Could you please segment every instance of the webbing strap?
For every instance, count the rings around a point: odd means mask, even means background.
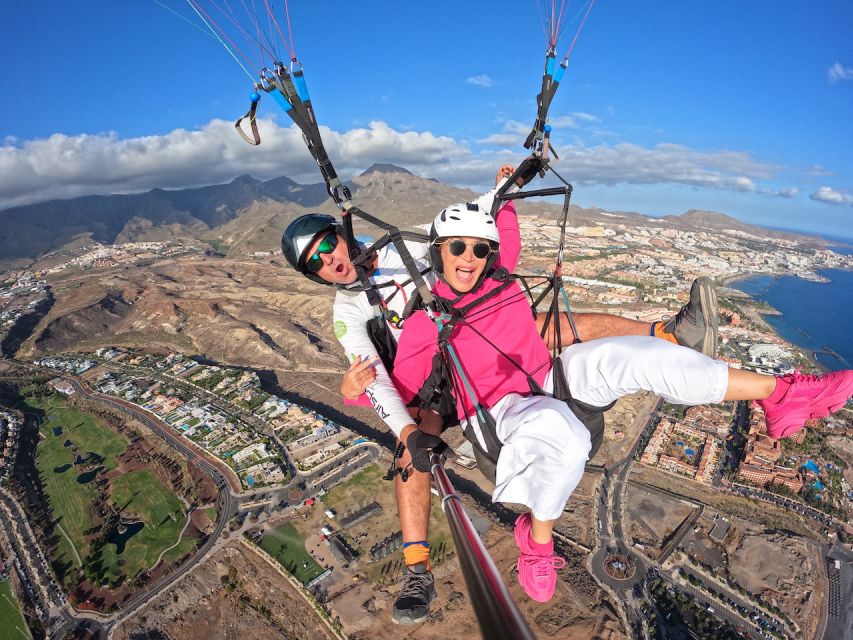
[[[457,379],[461,382],[474,407],[477,418],[486,448],[489,453],[500,451],[502,444],[497,437],[496,421],[488,408],[482,405],[476,395],[470,382],[466,376],[456,353],[448,342],[439,342],[439,348],[457,395],[461,395],[457,383]],[[447,362],[450,361],[457,374],[456,378],[452,374]],[[470,417],[465,410],[466,421],[470,426]],[[439,332],[443,327],[439,324]]]
[[[260,144],[260,138],[256,120],[256,113],[258,102],[257,100],[252,100],[249,111],[235,122],[235,127],[240,136],[248,143],[256,146]],[[243,130],[241,126],[242,121],[248,118],[249,121],[252,134],[252,138],[249,138],[248,136]]]
[[[364,250],[367,252],[374,251],[377,245],[382,246],[390,242],[394,245],[409,276],[414,283],[416,288],[424,303],[430,305],[434,301],[434,297],[404,242],[402,232],[395,226],[379,219],[352,205],[344,215],[344,220],[354,215],[369,223],[382,229],[387,233],[387,239],[383,237],[381,245],[378,242]],[[361,256],[353,262],[360,264],[364,260]]]
[[[568,64],[568,59],[564,57],[555,73],[555,49],[552,45],[546,53],[545,67],[542,78],[541,92],[537,95],[537,113],[533,128],[524,143],[524,147],[533,150],[534,155],[540,155],[547,156],[548,151],[553,149],[550,144],[550,127],[546,126],[550,106]],[[556,151],[553,156],[557,157]]]
[[[453,307],[459,314],[460,318],[464,317],[468,312],[483,304],[485,302],[495,297],[505,290],[514,283],[516,278],[504,269],[497,269],[488,276],[496,281],[503,281],[502,284],[472,301],[468,304],[461,307]]]
[[[436,297],[436,304],[446,310],[432,316],[439,332],[438,341],[439,349],[457,395],[461,393],[456,381],[460,382],[465,393],[469,398],[474,408],[488,454],[494,454],[499,451],[502,445],[496,434],[496,421],[488,408],[481,403],[474,390],[450,341],[451,333],[459,321],[464,322],[464,316],[487,301],[494,298],[509,287],[515,282],[515,277],[504,270],[500,269],[488,276],[503,280],[502,284],[462,307],[453,307],[453,301]],[[468,323],[464,324],[477,334],[501,355],[525,374],[532,393],[539,394],[544,393],[534,378],[509,356]],[[470,424],[470,417],[466,412],[466,418]],[[456,377],[452,375],[451,370],[456,371]]]
[[[277,62],[274,73],[264,70],[260,87],[275,98],[300,130],[309,152],[317,163],[326,186],[327,192],[339,208],[345,211],[349,208],[351,195],[348,188],[341,183],[324,147],[301,67],[291,75],[284,64]]]
[[[352,224],[352,217],[351,213],[355,207],[352,207],[342,215],[342,219],[344,228],[350,261],[354,265],[359,282],[368,299],[369,304],[373,307],[374,313],[377,317],[383,316],[380,306],[382,301],[381,297],[376,289],[372,287],[362,260],[356,264],[356,261],[359,257],[359,248],[354,235]],[[367,251],[363,257],[367,257]]]
[[[515,172],[496,193],[493,204],[492,215],[507,201],[535,197],[563,195],[563,207],[559,221],[560,236],[556,261],[553,274],[548,285],[534,301],[533,293],[522,277],[518,277],[524,284],[531,301],[531,305],[535,313],[538,306],[547,295],[554,294],[541,333],[543,338],[547,333],[548,323],[554,322],[556,338],[554,352],[558,353],[562,346],[562,338],[559,325],[559,310],[558,297],[562,299],[573,335],[573,343],[581,342],[572,311],[562,278],[562,268],[564,252],[566,227],[569,215],[572,186],[555,170],[546,157],[539,156],[534,153],[519,165]],[[535,190],[509,192],[515,185],[526,184],[537,175],[544,176],[546,172],[551,172],[563,185]]]

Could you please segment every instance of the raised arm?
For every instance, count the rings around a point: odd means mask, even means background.
[[[516,211],[512,201],[508,201],[496,212],[496,222],[500,237],[500,252],[496,265],[504,268],[511,272],[515,270],[521,250],[521,240]],[[482,209],[490,211],[493,205],[495,195],[498,190],[515,171],[514,167],[509,164],[503,164],[498,170],[495,177],[496,187],[480,196],[473,201]]]

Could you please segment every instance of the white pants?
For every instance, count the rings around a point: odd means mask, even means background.
[[[497,425],[497,435],[503,444],[497,464],[493,501],[523,504],[530,508],[534,517],[540,520],[553,520],[560,516],[568,499],[581,479],[591,446],[589,432],[564,402],[545,396],[526,396],[511,392],[490,408]],[[687,405],[720,403],[728,385],[728,366],[692,350],[652,337],[627,336],[600,339],[569,346],[559,357],[573,398],[594,406],[605,406],[620,397],[642,390],[650,391],[673,403]],[[552,372],[545,381],[545,392],[553,391]]]

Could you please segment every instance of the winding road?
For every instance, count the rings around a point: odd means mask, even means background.
[[[117,611],[109,615],[76,609],[70,605],[61,589],[55,584],[43,558],[32,559],[25,553],[16,553],[27,572],[39,587],[36,597],[44,611],[45,627],[50,638],[61,638],[74,629],[87,631],[92,638],[109,638],[115,626],[137,613],[161,593],[190,572],[210,555],[228,542],[225,532],[228,522],[243,510],[241,503],[259,503],[259,495],[270,508],[277,503],[284,506],[294,505],[349,476],[380,457],[383,449],[369,440],[351,448],[306,473],[294,473],[289,483],[283,486],[260,489],[243,493],[238,480],[232,470],[220,461],[207,459],[209,455],[194,444],[176,433],[156,416],[138,405],[92,391],[75,376],[59,374],[77,393],[91,401],[105,405],[138,420],[215,482],[219,491],[220,503],[214,528],[203,544],[182,564],[143,587],[138,593],[119,605]],[[8,513],[2,513],[0,518],[7,535],[15,546],[33,549],[40,553],[34,534],[16,531],[14,521],[27,523],[23,511],[10,495],[5,493]],[[15,362],[24,369],[42,371],[41,367]],[[260,421],[241,416],[257,429]]]

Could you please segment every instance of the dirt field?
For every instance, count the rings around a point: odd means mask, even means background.
[[[720,511],[727,515],[762,524],[768,529],[784,529],[822,542],[826,538],[820,531],[820,527],[812,520],[778,506],[764,502],[758,503],[754,500],[734,495],[722,493],[699,483],[681,479],[675,476],[644,465],[636,465],[632,468],[631,479],[675,492]]]
[[[632,541],[637,541],[647,547],[646,551],[652,557],[658,557],[659,553],[664,542],[695,509],[695,505],[657,492],[634,486],[628,485],[626,498],[624,502],[627,506],[629,519],[628,534]]]
[[[402,553],[399,549],[372,563],[369,551],[374,544],[399,529],[392,484],[381,479],[384,466],[369,468],[348,482],[334,488],[312,508],[304,507],[291,522],[304,537],[306,548],[322,566],[333,568],[332,578],[323,584],[331,614],[342,621],[343,632],[353,638],[372,639],[411,637],[425,640],[452,637],[479,637],[479,631],[444,516],[434,497],[430,528],[430,539],[434,550],[444,549],[434,566],[438,596],[432,607],[433,613],[427,622],[415,628],[401,627],[390,624],[390,611],[400,587]],[[556,595],[551,603],[544,605],[529,600],[518,586],[514,568],[518,552],[513,540],[511,526],[515,513],[506,509],[499,517],[466,500],[467,508],[520,607],[539,637],[582,637],[621,638],[621,627],[611,607],[585,568],[587,555],[570,546],[560,549],[569,562],[561,572]],[[340,520],[357,509],[375,501],[382,506],[382,511],[347,529],[348,536],[361,555],[346,566],[332,555],[330,547],[320,540],[320,526],[340,530]],[[591,506],[599,476],[591,473],[586,476],[569,506],[573,510],[562,517],[557,527],[591,544]],[[479,479],[479,472],[453,468],[460,475],[459,484]],[[323,513],[333,507],[337,515],[332,520]],[[479,492],[483,504],[489,503],[488,492]],[[274,526],[279,521],[271,521],[265,525]]]
[[[115,640],[128,640],[136,635],[158,631],[175,640],[221,640],[237,638],[244,640],[266,640],[275,637],[297,640],[317,640],[334,637],[310,604],[269,564],[240,543],[231,543],[158,598],[139,614],[117,628],[114,634]]]
[[[819,610],[825,596],[821,565],[822,559],[819,551],[802,539],[779,533],[771,533],[737,519],[733,524],[734,531],[728,546],[729,570],[733,578],[750,592],[758,594],[766,601],[777,606],[799,624],[810,628],[817,624],[820,615]],[[806,633],[804,637],[811,637],[812,633]]]
[[[687,533],[680,544],[680,548],[707,566],[713,567],[724,566],[727,558],[724,547],[709,538],[709,534],[715,524],[714,517],[717,513],[707,508],[703,514],[696,522],[696,526]]]
[[[561,570],[555,598],[548,604],[539,604],[526,597],[517,582],[514,566],[518,554],[510,529],[494,525],[484,540],[513,597],[538,637],[573,638],[624,638],[621,628],[611,607],[584,568],[585,555],[570,558],[566,568]],[[449,638],[479,638],[480,633],[456,558],[441,563],[435,570],[437,597],[431,608],[433,612],[427,622],[416,627],[401,627],[390,624],[390,611],[399,588],[397,581],[378,588],[363,582],[353,586],[330,603],[332,610],[346,621],[343,631],[352,638],[362,640],[390,640],[394,638],[416,638],[420,640],[445,640]]]
[[[604,440],[599,451],[591,462],[596,465],[610,465],[624,458],[627,452],[631,447],[640,431],[644,428],[648,417],[648,411],[657,399],[650,394],[643,392],[621,398],[605,415],[605,431]]]

